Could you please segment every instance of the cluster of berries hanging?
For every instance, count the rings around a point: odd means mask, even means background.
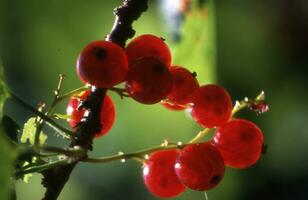
[[[167,108],[174,110],[180,110],[189,109],[192,118],[200,125],[206,128],[215,128],[216,132],[210,142],[184,144],[180,149],[160,150],[152,153],[143,165],[143,176],[146,187],[155,195],[159,197],[173,197],[180,194],[187,188],[200,191],[208,190],[214,187],[222,180],[226,166],[237,168],[245,168],[254,164],[259,160],[263,146],[263,135],[260,129],[253,123],[244,119],[232,119],[232,101],[230,96],[224,88],[213,84],[200,86],[196,78],[196,74],[191,72],[184,67],[171,65],[171,54],[169,49],[162,39],[153,35],[142,35],[131,41],[124,50],[114,43],[107,41],[95,41],[86,46],[79,56],[77,63],[77,74],[83,82],[96,87],[111,88],[120,83],[125,82],[125,92],[139,103],[150,104],[160,103]],[[67,113],[72,116],[68,123],[74,130],[87,114],[87,110],[79,109],[79,105],[85,100],[90,93],[89,89],[78,96],[72,97],[68,105]],[[96,136],[105,135],[111,128],[115,119],[115,106],[108,94],[102,103],[101,119],[102,129]]]

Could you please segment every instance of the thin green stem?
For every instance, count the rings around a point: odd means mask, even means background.
[[[30,173],[37,172],[41,172],[41,171],[62,165],[69,164],[73,161],[76,161],[86,157],[86,151],[80,147],[78,146],[73,147],[68,149],[64,149],[59,147],[44,145],[40,146],[33,146],[29,147],[29,146],[20,147],[19,151],[22,153],[23,152],[28,152],[26,151],[32,152],[32,155],[36,157],[46,157],[50,158],[51,157],[64,155],[66,157],[65,161],[61,160],[58,160],[50,163],[46,163],[38,165],[36,163],[30,164],[26,166],[22,169],[16,172],[16,174],[17,178],[23,175]]]
[[[145,160],[144,156],[147,154],[160,150],[175,149],[180,149],[187,145],[192,144],[198,143],[202,138],[210,132],[214,128],[205,128],[205,129],[201,131],[192,139],[187,143],[183,144],[168,144],[157,146],[142,150],[131,153],[123,154],[119,154],[115,155],[96,158],[86,158],[81,161],[85,162],[96,163],[101,163],[119,160],[134,159],[141,160],[139,159]],[[232,111],[232,115],[233,117],[236,113],[250,105],[251,100],[246,99],[240,102],[237,102]]]
[[[70,98],[72,96],[79,94],[79,93],[84,91],[88,89],[89,89],[90,86],[86,85],[84,86],[83,86],[73,90],[66,93],[61,96],[58,97],[58,102],[59,102],[67,98]]]
[[[39,120],[37,123],[37,127],[35,132],[34,145],[34,146],[38,146],[39,144],[39,142],[40,134],[42,130],[44,125],[43,120]]]
[[[86,151],[84,149],[80,148],[76,148],[64,149],[59,147],[51,146],[43,145],[45,146],[38,147],[43,151],[44,151],[56,153],[63,154],[70,157],[84,157],[86,155]]]
[[[231,118],[237,113],[243,109],[248,107],[252,104],[256,102],[263,101],[265,97],[265,95],[263,91],[253,100],[249,99],[246,97],[244,100],[240,101],[236,101],[236,102],[232,110],[231,117]],[[196,143],[198,141],[210,132],[213,129],[207,128],[205,128],[205,129],[199,132],[193,139],[188,142],[190,143]]]
[[[120,97],[122,99],[125,97],[130,97],[125,89],[122,88],[112,87],[108,89],[111,91],[113,91],[117,93]]]
[[[67,158],[68,159],[59,160],[52,162],[37,166],[32,166],[22,170],[17,171],[15,174],[16,177],[19,178],[24,175],[27,174],[37,172],[42,172],[42,171],[50,169],[56,167],[68,164],[69,163],[69,159]]]
[[[240,101],[236,101],[235,106],[233,108],[232,112],[232,116],[233,116],[241,110],[254,104],[255,103],[261,102],[265,100],[265,95],[264,91],[261,91],[259,95],[254,99],[248,99],[247,96],[244,100]]]
[[[248,101],[243,100],[239,102],[238,100],[232,110],[232,116],[233,116],[241,110],[249,106],[250,104],[249,105]]]
[[[232,114],[231,117],[233,117],[236,113],[245,108],[248,107],[249,104],[244,100],[245,101],[237,102],[236,103],[232,110]],[[194,138],[189,141],[189,143],[195,143],[199,141],[213,129],[209,128],[206,128],[204,129],[197,134]]]
[[[86,157],[86,151],[81,148],[75,148],[65,149],[57,147],[51,146],[46,146],[46,145],[39,147],[40,151],[44,151],[54,153],[62,154],[68,156],[67,160],[56,161],[51,163],[45,164],[38,166],[32,166],[23,170],[17,172],[15,176],[20,176],[28,173],[39,172],[51,168],[62,165],[68,164],[68,158],[78,160],[83,162],[94,163],[103,163],[121,160],[121,161],[125,161],[129,159],[133,159],[143,163],[146,161],[148,154],[161,150],[176,149],[181,149],[188,145],[197,143],[214,128],[206,128],[199,132],[196,136],[188,142],[183,144],[181,143],[170,143],[166,141],[161,145],[148,148],[134,152],[123,154],[125,153],[119,153],[115,155],[101,157],[95,158],[90,158]],[[243,109],[247,107],[253,103],[261,100],[260,95],[254,100],[250,100],[246,97],[244,101],[237,102],[232,111],[232,117],[238,112]]]
[[[62,83],[64,79],[64,75],[62,74],[60,74],[59,77],[59,79],[56,90],[54,92],[54,97],[50,107],[49,108],[46,114],[47,117],[51,117],[54,110],[58,102],[58,99],[60,94]],[[37,126],[35,134],[34,146],[36,146],[36,148],[39,144],[40,134],[45,124],[45,121],[39,119],[37,123]]]
[[[201,131],[192,139],[187,143],[193,144],[191,143],[196,143],[198,141],[203,137],[209,133],[212,129],[208,128],[205,128],[205,129]]]
[[[102,157],[96,158],[86,158],[82,160],[83,162],[96,163],[102,163],[120,160],[135,159],[140,161],[141,160],[145,160],[145,157],[146,155],[159,150],[178,149],[182,148],[186,145],[169,144],[166,145],[162,145],[149,148],[134,152],[125,154],[120,154],[109,156]]]
[[[27,103],[23,101],[23,100],[13,93],[11,92],[10,94],[13,100],[14,100],[18,103],[26,108],[36,115],[38,116],[45,121],[46,121],[47,124],[56,130],[60,133],[62,133],[61,135],[66,138],[71,138],[69,137],[74,135],[74,133],[73,132],[59,125],[49,117],[47,116],[43,113],[39,111],[38,110]]]

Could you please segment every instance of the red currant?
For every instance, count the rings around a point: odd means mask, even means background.
[[[182,67],[175,66],[170,68],[170,71],[173,78],[173,86],[171,91],[168,95],[167,97],[172,103],[179,104],[183,104],[192,103],[193,97],[194,97],[194,93],[199,89],[199,84],[197,80],[193,74],[188,70]]]
[[[232,110],[232,103],[231,98],[227,91],[221,87],[216,85],[206,85],[201,87],[200,87],[199,91],[196,92],[192,107],[191,114],[194,120],[201,125],[207,127],[211,128],[223,125],[225,123],[230,119]]]
[[[214,146],[209,143],[200,143],[186,146],[181,152],[177,160],[175,165],[176,173],[182,183],[189,188],[195,190],[201,191],[210,189],[216,186],[222,179],[224,175],[225,166],[222,156],[218,150]]]
[[[115,44],[111,42],[107,41],[96,41],[87,45],[80,54],[77,61],[77,73],[82,81],[98,87],[107,88],[111,87],[123,81],[125,77],[128,67],[127,59],[125,53],[122,48]]]
[[[128,93],[132,98],[141,103],[146,104],[152,104],[157,103],[166,97],[170,91],[172,87],[172,77],[168,67],[163,63],[156,59],[152,58],[144,58],[135,61],[130,67],[127,74],[126,79],[126,89]]]
[[[130,42],[127,46],[125,51],[128,59],[129,64],[131,64],[138,59],[142,58],[151,57],[158,59],[164,63],[168,66],[170,66],[171,62],[171,55],[170,51],[168,47],[161,38],[158,37],[150,34],[146,34],[137,37]]]
[[[170,103],[165,101],[162,101],[161,104],[162,105],[166,108],[170,110],[177,111],[184,110],[188,107],[182,105]]]
[[[155,195],[159,197],[167,198],[168,197],[174,197],[185,191],[185,187],[179,180],[175,173],[174,165],[179,154],[179,150],[166,150],[164,151],[158,151],[150,155],[149,159],[148,159],[143,167],[143,176],[144,182],[149,191]]]
[[[89,90],[87,90],[81,94],[78,98],[74,97],[71,98],[68,104],[67,109],[67,114],[72,116],[71,117],[68,121],[69,121],[69,125],[74,129],[76,128],[81,121],[86,115],[86,111],[85,109],[79,110],[78,109],[79,106],[82,101],[86,100],[87,96],[92,92]],[[96,133],[95,137],[98,137],[106,134],[112,127],[114,123],[115,119],[115,109],[114,104],[110,96],[106,94],[104,101],[101,112],[100,116],[101,118],[102,130],[98,133]]]
[[[218,148],[222,155],[225,161],[226,165],[237,168],[245,168],[250,166],[254,164],[258,161],[260,157],[262,152],[263,142],[263,135],[261,130],[253,123],[247,120],[241,119],[235,119],[230,121],[223,126],[217,129],[215,134],[212,140],[213,145]]]

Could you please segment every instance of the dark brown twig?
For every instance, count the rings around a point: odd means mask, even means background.
[[[122,6],[116,8],[114,12],[116,15],[115,23],[110,33],[105,40],[111,41],[120,45],[123,49],[127,40],[128,39],[134,36],[135,32],[132,27],[133,21],[137,20],[143,12],[147,10],[148,0],[125,0]],[[101,103],[104,98],[106,93],[106,89],[102,88],[95,88],[89,96],[87,100],[83,103],[83,107],[89,110],[89,114],[86,120],[78,126],[76,133],[76,140],[73,141],[70,146],[72,147],[78,145],[87,150],[92,150],[92,139],[95,133],[99,131],[103,127],[100,123],[100,117]],[[73,163],[44,171],[42,173],[44,177],[42,183],[46,188],[46,193],[42,200],[56,200],[61,192],[64,186],[68,180],[71,173],[75,166],[79,161],[72,162]]]

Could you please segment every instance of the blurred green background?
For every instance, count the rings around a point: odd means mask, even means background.
[[[182,38],[183,42],[179,44],[172,43],[166,23],[159,12],[157,1],[151,1],[148,11],[134,24],[137,34],[152,33],[166,38],[173,50],[175,64],[183,65],[198,72],[199,79],[204,83],[215,81],[229,91],[234,100],[242,99],[246,96],[253,97],[263,89],[267,95],[267,100],[270,105],[270,111],[259,117],[248,111],[243,111],[239,116],[247,118],[257,123],[264,132],[265,141],[268,145],[268,153],[253,167],[245,170],[227,169],[225,177],[219,186],[207,192],[209,199],[220,200],[237,200],[266,199],[297,200],[308,199],[308,131],[308,102],[307,94],[308,78],[308,2],[304,0],[234,0],[221,0],[207,6],[206,17],[188,15],[185,22]],[[34,105],[41,101],[50,102],[57,82],[58,73],[67,75],[63,89],[66,91],[82,86],[75,73],[75,64],[78,53],[90,41],[104,38],[111,29],[114,18],[112,10],[122,2],[118,0],[51,0],[47,1],[33,0],[0,0],[0,56],[4,63],[6,76],[11,89],[26,101]],[[92,156],[111,155],[119,151],[128,152],[159,144],[166,138],[175,141],[185,141],[193,137],[201,128],[190,119],[186,113],[168,111],[159,105],[145,106],[128,99],[121,100],[116,94],[111,94],[116,104],[117,117],[115,125],[109,134],[95,141]],[[133,161],[122,163],[118,162],[103,164],[78,164],[59,199],[64,200],[71,199],[78,200],[91,199],[134,200],[138,199],[147,200],[159,199],[150,194],[143,185],[140,164]],[[41,199],[44,190],[40,183],[41,176],[35,174],[27,185],[19,180],[16,185],[18,199],[24,200],[33,199]],[[15,119],[21,126],[32,114],[9,100],[5,107],[5,113]],[[204,193],[187,190],[184,194],[174,199],[182,200],[187,199],[195,200],[205,199]],[[53,132],[49,131],[48,144],[62,145],[61,139],[53,136]],[[65,112],[65,103],[57,108],[60,113]]]

